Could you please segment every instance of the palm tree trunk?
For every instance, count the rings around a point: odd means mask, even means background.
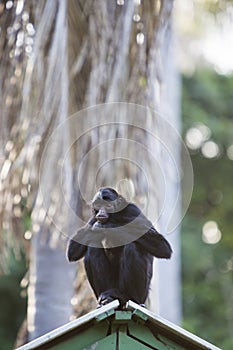
[[[70,265],[66,260],[63,246],[52,247],[46,239],[45,241],[40,233],[33,235],[31,244],[30,275],[28,295],[28,316],[27,320],[28,326],[28,338],[31,340],[44,334],[49,331],[70,321],[70,317],[72,314],[72,306],[70,302],[72,298],[73,294],[72,286],[75,274],[74,266]]]
[[[180,232],[179,226],[181,219],[181,210],[180,183],[174,174],[174,168],[164,164],[167,170],[166,175],[166,204],[159,221],[159,228],[161,232],[169,232],[167,237],[172,246],[173,250],[172,259],[168,261],[158,260],[154,261],[154,276],[152,280],[150,299],[150,308],[166,319],[179,325],[182,319],[181,296],[181,277]],[[180,134],[180,96],[181,90],[180,77],[175,63],[173,43],[174,35],[170,26],[168,26],[167,31],[163,45],[164,84],[168,88],[164,89],[161,98],[161,112],[166,121]],[[181,150],[180,145],[177,145],[175,139],[167,137],[169,133],[166,129],[165,133],[166,145],[173,150],[173,155],[177,166],[179,169],[181,165],[180,154]],[[173,223],[168,227],[169,220],[171,220],[171,214],[172,212]]]
[[[70,297],[73,287],[72,283],[73,269],[68,267],[59,243],[65,239],[51,223],[55,222],[68,235],[72,235],[77,226],[67,211],[67,201],[76,215],[82,199],[81,193],[91,195],[97,190],[91,181],[96,178],[96,170],[106,159],[119,157],[119,149],[128,161],[110,167],[101,178],[98,185],[115,183],[125,177],[134,184],[139,200],[144,200],[147,182],[141,170],[135,170],[130,161],[136,159],[144,161],[140,169],[148,169],[148,174],[156,180],[150,187],[150,198],[157,208],[162,200],[156,166],[154,159],[165,166],[159,142],[151,148],[151,133],[161,137],[166,142],[172,142],[163,126],[163,118],[159,118],[161,112],[176,127],[179,122],[178,113],[172,114],[166,112],[178,103],[178,98],[174,93],[177,88],[173,83],[169,87],[166,72],[172,63],[172,58],[168,51],[171,16],[173,1],[169,0],[128,1],[82,0],[34,0],[25,4],[36,32],[33,40],[32,55],[20,55],[21,60],[8,60],[12,47],[9,47],[4,61],[9,75],[17,73],[18,79],[9,77],[2,69],[4,84],[0,85],[0,98],[9,104],[4,110],[4,118],[1,124],[1,131],[5,142],[10,139],[3,165],[4,173],[1,178],[1,189],[3,193],[1,205],[1,217],[4,224],[4,230],[12,231],[14,202],[19,194],[27,198],[29,210],[32,210],[32,241],[28,316],[29,331],[31,339],[67,321],[70,310]],[[103,107],[107,113],[90,115],[86,114],[85,118],[68,119],[68,115],[88,107],[107,102],[124,102],[138,104],[151,108],[160,113],[155,113],[145,108],[142,114],[131,113],[141,108],[130,105],[125,108],[119,107],[119,125],[106,131],[102,126],[107,124],[112,108]],[[97,146],[107,141],[109,146],[91,156],[82,169],[83,176],[82,189],[78,188],[78,171],[86,155]],[[178,282],[174,283],[174,297],[169,295],[165,302],[172,309],[176,310],[173,320],[180,318]],[[60,123],[64,125],[47,157],[43,158],[47,142]],[[12,82],[16,80],[18,89],[16,102],[10,104],[9,93],[12,89]],[[143,157],[139,157],[138,149],[129,143],[118,140],[136,140],[142,149],[149,149]],[[175,281],[179,279],[179,258],[172,262],[175,267],[169,279]],[[154,291],[156,298],[160,300],[159,288],[167,289],[171,287],[160,279],[161,285],[156,284]],[[64,164],[64,193],[60,191],[60,166]],[[149,211],[153,222],[158,213],[149,202]],[[81,130],[92,130],[82,138],[74,140]],[[8,41],[15,49],[17,38],[16,32],[14,42]],[[170,183],[169,192],[172,198],[174,187]],[[18,21],[23,12],[14,16],[14,21]],[[161,226],[163,232],[166,214],[164,214]],[[174,242],[174,249],[178,255],[179,250]],[[7,47],[7,42],[1,43],[1,47]],[[41,198],[41,189],[45,196]]]

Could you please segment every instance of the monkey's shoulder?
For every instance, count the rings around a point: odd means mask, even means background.
[[[141,210],[133,203],[128,203],[128,204],[123,211],[123,214],[130,216],[135,217],[139,216],[141,214]]]

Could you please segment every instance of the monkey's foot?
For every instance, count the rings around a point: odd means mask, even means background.
[[[114,289],[109,289],[100,294],[99,299],[98,297],[98,302],[99,306],[102,306],[107,304],[115,300],[119,300],[120,304],[123,305],[125,304],[126,300],[123,296],[119,291],[120,290]]]
[[[103,294],[99,297],[98,302],[98,308],[112,302],[113,301],[117,299],[113,297],[108,295],[109,296],[107,296]]]

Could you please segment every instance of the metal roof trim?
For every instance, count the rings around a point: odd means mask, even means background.
[[[176,336],[189,342],[194,345],[198,345],[200,347],[207,350],[221,350],[221,349],[210,343],[204,340],[184,329],[176,325],[171,322],[166,320],[159,316],[153,313],[144,307],[141,306],[132,301],[128,301],[126,305],[126,309],[134,311],[135,310],[139,310],[139,311],[147,316],[149,321],[154,324],[166,331],[166,330],[172,333]],[[135,314],[139,317],[140,317],[140,314]]]
[[[39,346],[45,344],[45,343],[54,339],[59,336],[76,328],[92,320],[97,318],[101,315],[117,308],[120,304],[118,300],[114,300],[114,301],[106,305],[96,309],[83,316],[68,323],[49,332],[16,349],[17,350],[30,350],[35,349]]]

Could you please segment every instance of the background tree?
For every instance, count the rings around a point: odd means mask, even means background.
[[[183,81],[183,134],[191,154],[195,177],[194,190],[191,205],[183,223],[182,232],[182,265],[184,326],[193,332],[200,335],[224,349],[231,349],[233,341],[231,333],[232,325],[232,276],[231,259],[232,233],[231,206],[232,190],[231,185],[232,163],[232,114],[231,99],[233,66],[232,61],[233,54],[232,48],[232,1],[195,1],[187,3],[177,1],[179,11],[178,22],[180,38],[180,47],[179,52],[183,70],[185,74]]]
[[[231,103],[231,92],[233,88],[233,77],[220,75],[212,70],[199,70],[191,77],[184,77],[183,94],[183,108],[184,136],[190,149],[196,182],[190,207],[188,213],[183,222],[182,235],[183,287],[184,323],[185,327],[225,349],[231,349],[233,345],[232,329],[233,325],[232,290],[233,283],[232,276],[232,250],[233,246],[232,235],[232,170],[233,148],[232,129],[233,123]]]
[[[63,187],[65,195],[69,200],[73,209],[83,218],[86,214],[81,212],[82,193],[92,193],[96,190],[88,186],[99,161],[106,159],[109,153],[114,160],[118,138],[138,140],[150,148],[152,143],[144,129],[119,126],[111,129],[111,138],[117,141],[100,154],[96,151],[95,158],[91,157],[84,170],[87,181],[83,183],[81,194],[77,185],[78,169],[83,156],[96,145],[106,140],[106,130],[97,127],[106,123],[106,115],[98,114],[98,121],[92,118],[82,119],[75,123],[67,117],[83,108],[101,103],[123,101],[141,104],[164,112],[173,126],[177,127],[178,113],[168,113],[169,109],[176,110],[177,97],[164,84],[166,77],[172,84],[177,82],[173,65],[166,59],[171,39],[170,19],[172,8],[172,1],[125,2],[121,1],[78,1],[49,0],[23,3],[22,1],[7,2],[1,5],[1,66],[1,103],[4,107],[1,124],[2,157],[1,184],[2,197],[1,208],[2,229],[8,243],[16,250],[15,233],[31,240],[28,300],[28,324],[29,340],[68,321],[71,310],[70,303],[74,268],[66,263],[63,250],[66,239],[52,223],[59,217],[59,224],[70,233],[75,225],[65,208],[65,200],[60,196],[57,169],[60,160],[65,160],[63,164],[64,177]],[[123,162],[116,167],[111,167],[98,184],[115,184],[120,179],[127,178],[134,183],[137,198],[145,194],[145,183],[135,170]],[[179,265],[174,263],[170,267],[173,283],[173,287],[164,304],[162,314],[168,317],[171,309],[170,319],[174,321],[180,319],[178,283]],[[166,140],[167,135],[161,118],[152,118],[148,110],[142,123],[145,129],[159,132],[160,137]],[[40,161],[52,132],[61,122],[65,126],[58,132],[55,147],[47,153],[45,161]],[[70,140],[81,130],[93,125],[97,126],[72,146],[67,158],[66,153]],[[150,189],[150,196],[159,203],[161,199],[156,180],[155,186]],[[179,255],[179,249],[175,247],[178,241],[177,234],[170,236],[177,260]],[[29,215],[31,219],[31,226],[26,229],[22,225],[22,219]],[[155,169],[148,155],[143,160],[153,174]],[[131,116],[132,125],[141,123],[140,117]],[[130,148],[130,157],[138,158],[137,149]],[[155,152],[162,164],[160,149],[158,145]],[[159,222],[162,231],[166,224],[163,217]],[[169,67],[170,74],[166,76],[164,72]],[[166,279],[171,281],[168,270]],[[162,283],[167,287],[167,280]],[[43,186],[43,194],[39,189]],[[169,304],[169,298],[173,305]]]

